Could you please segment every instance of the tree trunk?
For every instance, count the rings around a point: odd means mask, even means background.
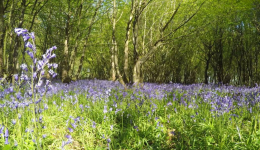
[[[82,55],[81,55],[79,67],[76,75],[75,76],[76,80],[78,79],[81,72],[83,66],[83,62],[85,58],[86,49],[87,45],[90,35],[91,31],[95,21],[98,11],[102,5],[101,5],[103,2],[103,0],[99,0],[95,10],[94,14],[91,19],[91,21],[88,28],[88,32],[85,38],[85,42],[84,43]]]
[[[2,0],[0,2],[0,77],[2,77],[4,73],[3,74],[4,66],[3,60],[5,56],[3,55],[4,45],[4,37],[5,33],[3,32],[5,32],[4,17],[4,1]]]
[[[133,71],[133,82],[135,86],[136,84],[136,86],[140,83],[141,79],[140,73],[141,71],[141,65],[142,63],[139,59],[135,64]]]
[[[10,65],[11,65],[9,74],[14,74],[18,72],[19,67],[18,58],[18,50],[21,45],[21,41],[20,41],[18,36],[15,37],[15,42],[13,50],[13,54],[9,55],[10,61]],[[21,7],[22,7],[21,14],[19,17],[19,23],[18,28],[22,28],[24,21],[24,16],[26,8],[26,0],[22,0]]]
[[[77,41],[80,41],[80,30],[79,26],[81,25],[82,12],[83,6],[83,0],[81,0],[81,3],[79,7],[78,19],[78,23],[76,27],[76,38],[75,42],[76,40],[75,46],[71,53],[70,61],[69,68],[70,66],[69,74],[72,79],[72,69],[74,72],[74,66],[76,58],[76,55],[78,51],[79,42]]]
[[[64,49],[63,54],[64,58],[63,56],[62,67],[62,81],[63,83],[67,83],[71,82],[71,79],[68,73],[69,71],[69,61],[68,63],[69,55],[68,57],[69,51],[68,52],[69,46],[69,38],[70,22],[70,1],[68,1],[68,11],[66,24],[65,31]]]
[[[12,1],[11,4],[10,11],[9,15],[8,24],[6,27],[6,29],[4,41],[3,55],[4,57],[3,62],[5,67],[4,72],[7,76],[9,69],[9,55],[6,55],[7,45],[7,41],[8,37],[9,37],[9,41],[10,47],[9,46],[10,51],[12,49],[12,45],[13,39],[12,40],[13,34],[13,32],[11,32],[13,20],[14,5],[14,1]],[[9,32],[9,36],[8,35]]]
[[[129,68],[128,63],[129,59],[128,57],[129,51],[128,53],[129,49],[129,44],[130,32],[131,24],[133,19],[134,9],[133,5],[134,5],[132,1],[132,4],[131,12],[127,25],[126,32],[126,36],[124,50],[124,74],[125,82],[127,82],[128,83],[130,79],[129,78]]]
[[[119,81],[122,85],[126,88],[125,84],[119,69],[118,60],[118,52],[116,38],[116,34],[115,36],[116,30],[116,19],[117,13],[116,4],[116,0],[113,0],[113,11],[112,24],[113,22],[112,29],[112,55],[113,55],[115,56],[111,57],[112,59],[113,57],[112,62],[114,62],[114,67],[112,63],[112,65],[113,73],[115,72],[113,71],[115,71]],[[113,74],[111,74],[113,75],[115,74]],[[115,76],[111,76],[113,77]]]
[[[204,83],[207,84],[208,84],[208,72],[207,74],[208,70],[210,61],[208,58],[206,61],[206,65],[204,73]]]

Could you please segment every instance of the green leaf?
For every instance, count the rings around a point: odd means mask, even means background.
[[[3,150],[11,150],[11,146],[9,145],[5,145],[3,148]]]

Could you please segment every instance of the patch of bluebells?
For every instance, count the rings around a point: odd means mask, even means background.
[[[153,115],[158,108],[156,101],[163,101],[168,100],[164,102],[166,109],[174,109],[173,111],[177,114],[176,104],[184,106],[187,109],[199,109],[200,106],[206,105],[210,105],[210,111],[219,115],[231,112],[238,108],[245,107],[247,108],[249,112],[253,112],[252,107],[258,104],[260,101],[259,93],[260,89],[259,87],[247,88],[243,87],[225,86],[226,85],[220,86],[200,84],[186,85],[172,83],[170,84],[164,84],[144,83],[144,86],[141,88],[136,87],[136,88],[130,91],[125,91],[123,86],[121,86],[119,82],[115,82],[95,79],[96,80],[82,80],[71,82],[68,86],[68,84],[57,83],[53,85],[53,90],[49,94],[59,93],[61,91],[65,91],[65,97],[68,91],[73,91],[77,95],[81,94],[86,96],[86,98],[94,104],[99,101],[104,101],[105,105],[104,106],[103,113],[105,114],[109,112],[108,110],[111,106],[113,108],[116,115],[121,109],[120,103],[124,100],[130,100],[135,103],[136,101],[135,106],[138,112],[142,109],[142,106],[148,104],[152,108],[148,115]],[[108,103],[111,98],[113,103],[109,105]],[[77,103],[76,99],[73,104]],[[198,104],[198,99],[200,101]],[[79,107],[82,109],[83,107]]]

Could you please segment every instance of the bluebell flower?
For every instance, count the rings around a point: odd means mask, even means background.
[[[6,128],[4,136],[6,138],[10,137],[9,136],[9,132],[7,128]]]
[[[114,100],[113,105],[116,109],[117,108],[117,104]]]
[[[21,64],[21,66],[20,66],[22,70],[28,71],[27,65],[25,64]]]
[[[50,59],[57,57],[56,56],[56,54],[52,54],[49,58]]]
[[[47,110],[48,108],[48,106],[45,102],[44,106],[44,110]]]
[[[9,86],[9,91],[10,93],[14,92],[13,86],[11,86],[10,88]]]
[[[32,60],[34,57],[33,52],[27,50],[26,52],[31,58]]]
[[[44,139],[48,136],[45,134],[42,135],[43,139]]]
[[[158,121],[156,126],[156,130],[160,125],[160,122]]]
[[[18,119],[21,119],[21,114],[18,114]]]
[[[66,135],[65,137],[69,140],[65,142],[66,141],[62,141],[62,150],[63,150],[64,146],[73,142],[72,136],[70,135]]]
[[[22,34],[28,32],[28,30],[27,29],[19,28],[15,28],[15,32],[19,37],[21,33]]]
[[[34,32],[31,32],[30,34],[32,39],[35,40],[35,36]]]
[[[46,80],[46,85],[49,85],[51,81],[50,80]]]
[[[107,143],[110,143],[111,141],[111,139],[109,137],[107,140]]]
[[[138,126],[134,126],[134,129],[136,129],[136,131],[139,131]]]
[[[68,139],[72,139],[72,137],[73,136],[69,135],[64,136]]]
[[[12,124],[15,125],[16,124],[16,120],[14,119],[12,119]]]
[[[19,92],[15,94],[17,99],[19,100],[22,99],[21,93]]]
[[[41,115],[39,118],[39,122],[42,123],[42,121],[43,117]]]
[[[96,124],[93,120],[92,128],[96,128]]]
[[[74,120],[75,122],[79,122],[80,121],[80,117],[76,117]]]
[[[68,127],[68,130],[71,132],[75,131],[71,128],[69,127]]]
[[[173,103],[169,102],[168,101],[167,106],[172,106],[172,104]]]
[[[4,127],[4,126],[1,126],[0,131],[0,138],[3,133]]]
[[[55,70],[58,66],[58,64],[54,63],[53,66],[53,67]]]
[[[82,109],[83,109],[83,105],[81,104],[78,106]]]
[[[14,74],[13,76],[14,76],[15,81],[18,81],[18,74]]]
[[[71,123],[72,126],[75,130],[77,126],[77,125],[73,123]]]
[[[49,63],[47,65],[49,70],[52,66],[52,65],[53,64]]]
[[[42,76],[45,74],[45,70],[41,70],[41,72],[40,72]]]
[[[107,106],[104,106],[104,108],[103,113],[107,113],[108,111],[107,110]]]
[[[25,42],[29,40],[30,38],[31,37],[27,34],[23,34],[23,38]]]
[[[116,114],[123,109],[116,109],[115,114]]]
[[[48,71],[50,75],[54,78],[57,74],[51,69]]]
[[[44,62],[41,60],[39,60],[37,66],[37,70],[39,70],[43,69]]]
[[[36,78],[37,76],[37,72],[34,72],[33,74],[33,78]]]
[[[9,133],[9,132],[7,128],[6,128],[4,136],[5,138],[5,143],[6,145],[10,143],[8,141]]]

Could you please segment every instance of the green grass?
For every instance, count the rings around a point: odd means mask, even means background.
[[[108,148],[107,138],[111,139],[109,146],[110,149],[166,149],[164,150],[173,149],[222,149],[260,149],[260,136],[259,109],[258,104],[253,107],[253,113],[249,112],[246,107],[236,107],[230,111],[222,114],[211,110],[212,108],[210,104],[203,101],[201,97],[192,96],[188,98],[187,92],[177,90],[169,92],[167,97],[160,100],[141,96],[135,93],[136,98],[131,98],[132,89],[128,91],[128,96],[122,97],[122,90],[112,90],[111,95],[107,98],[102,98],[95,100],[87,97],[87,93],[76,94],[72,91],[65,93],[58,93],[45,99],[36,107],[44,109],[44,104],[48,104],[48,109],[42,111],[36,118],[42,117],[42,123],[37,122],[38,133],[30,131],[34,130],[34,123],[32,120],[34,117],[32,104],[24,108],[12,109],[9,107],[2,107],[0,111],[0,124],[8,127],[9,133],[9,144],[5,145],[4,131],[1,136],[0,141],[0,149],[15,149],[22,150],[27,149],[32,150],[37,148],[33,140],[38,139],[41,149],[51,149],[49,150],[61,149],[62,141],[69,141],[65,136],[69,134],[73,139],[72,143],[65,145],[64,149],[70,150],[93,149],[102,150]],[[180,103],[182,97],[187,102],[186,106]],[[224,98],[230,93],[217,93]],[[104,114],[104,106],[107,106],[108,112]],[[80,121],[76,123],[74,119],[80,116]],[[172,96],[173,92],[176,96],[175,102]],[[12,119],[16,120],[16,124],[12,125]],[[74,131],[70,132],[67,127],[71,127]],[[71,123],[75,123],[77,127],[73,128]],[[167,102],[172,102],[172,105],[167,106]],[[94,121],[97,127],[92,127]],[[238,117],[231,115],[237,113]],[[121,109],[116,114],[116,109]],[[20,113],[21,119],[17,118]],[[118,99],[113,95],[118,95]],[[117,108],[112,105],[117,104]],[[112,107],[112,112],[108,109]],[[41,137],[45,134],[46,138]],[[113,124],[113,130],[110,129]],[[195,106],[189,107],[190,104]],[[83,110],[80,106],[83,105]],[[14,145],[17,141],[17,146]]]

